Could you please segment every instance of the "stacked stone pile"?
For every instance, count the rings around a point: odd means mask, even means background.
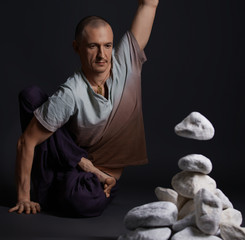
[[[171,184],[174,189],[159,187],[155,188],[155,193],[159,201],[150,203],[131,209],[126,215],[124,219],[125,227],[130,231],[126,234],[118,238],[118,240],[200,240],[216,240],[220,239],[227,240],[245,240],[245,228],[241,227],[242,221],[242,216],[241,212],[233,208],[233,205],[221,190],[217,188],[215,180],[208,175],[212,170],[212,163],[208,158],[200,154],[190,154],[179,159],[178,164],[181,171],[172,178]],[[208,140],[214,137],[214,129],[211,123],[204,116],[197,112],[193,112],[175,127],[175,133],[180,136],[200,140]]]

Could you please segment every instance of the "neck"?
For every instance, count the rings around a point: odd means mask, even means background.
[[[108,78],[109,78],[111,70],[112,69],[108,68],[109,69],[102,73],[93,73],[83,72],[85,76],[90,83],[91,85],[96,86],[100,86],[104,84],[107,79]]]

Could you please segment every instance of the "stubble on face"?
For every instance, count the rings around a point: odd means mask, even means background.
[[[98,27],[86,26],[81,37],[81,40],[79,44],[79,52],[83,72],[87,75],[91,76],[95,75],[106,74],[110,71],[111,67],[111,63],[113,43],[113,33],[111,28],[107,23],[103,26]]]

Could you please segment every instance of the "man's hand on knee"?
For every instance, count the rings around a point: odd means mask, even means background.
[[[107,198],[108,196],[109,198],[111,190],[116,184],[116,179],[99,170],[99,169],[95,167],[91,161],[83,157],[79,163],[78,164],[81,169],[86,172],[90,172],[95,174],[98,177],[99,181],[103,183],[104,185],[104,192]]]
[[[116,184],[116,179],[113,177],[109,177],[105,179],[104,188],[104,192],[107,198],[110,197],[111,190]]]
[[[10,214],[12,212],[16,212],[20,214],[22,213],[31,214],[29,213],[35,214],[36,214],[36,213],[41,211],[41,207],[40,207],[39,203],[31,201],[21,201],[17,203],[16,206],[10,209],[9,210]]]

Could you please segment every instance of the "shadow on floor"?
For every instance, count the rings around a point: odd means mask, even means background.
[[[1,185],[0,188],[0,206],[8,207],[9,208],[14,206],[16,202],[16,191],[15,187],[11,186],[5,186]]]

